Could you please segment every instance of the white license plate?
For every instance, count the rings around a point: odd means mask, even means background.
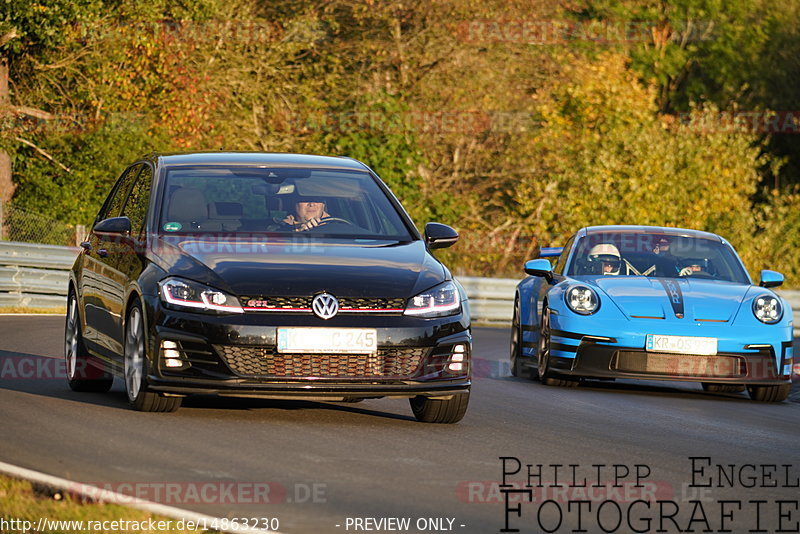
[[[666,335],[651,335],[646,335],[646,350],[656,352],[665,352],[682,354],[717,355],[717,339],[706,337],[672,336]]]
[[[283,353],[345,353],[368,354],[377,352],[377,329],[296,327],[283,327],[277,329],[277,351]]]

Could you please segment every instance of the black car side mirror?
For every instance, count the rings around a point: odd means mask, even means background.
[[[433,222],[426,223],[424,236],[426,245],[431,249],[444,248],[450,247],[457,242],[459,235],[451,226]]]
[[[94,233],[118,235],[124,236],[130,234],[131,228],[131,223],[128,217],[114,217],[112,218],[104,219],[96,224],[93,229]]]

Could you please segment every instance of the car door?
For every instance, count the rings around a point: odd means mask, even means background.
[[[144,163],[132,184],[119,216],[128,217],[131,223],[131,236],[116,240],[107,258],[108,267],[113,274],[114,280],[119,282],[120,289],[109,296],[109,313],[114,319],[114,330],[110,334],[110,344],[115,348],[113,356],[121,365],[124,340],[124,320],[126,297],[133,282],[138,278],[145,266],[146,226],[154,168],[148,163]]]
[[[94,224],[88,239],[88,246],[84,253],[83,274],[83,299],[86,321],[85,330],[87,339],[94,344],[94,348],[105,360],[112,360],[115,353],[121,352],[122,348],[117,333],[121,326],[120,312],[118,303],[122,300],[124,289],[124,280],[114,265],[119,247],[120,237],[96,232],[94,227],[102,220],[120,215],[125,200],[133,182],[142,168],[141,163],[130,167],[121,175]]]

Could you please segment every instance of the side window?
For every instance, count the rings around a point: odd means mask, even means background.
[[[559,257],[554,268],[554,271],[556,274],[563,275],[567,260],[575,238],[574,234],[567,242],[564,247],[562,252]]]
[[[131,189],[121,215],[129,218],[131,222],[131,234],[138,237],[144,229],[148,210],[153,171],[149,164],[144,164],[143,167]]]
[[[140,170],[141,165],[133,165],[126,170],[121,176],[117,182],[114,188],[107,198],[102,209],[95,220],[95,224],[98,222],[107,218],[119,216],[125,198],[132,182]]]

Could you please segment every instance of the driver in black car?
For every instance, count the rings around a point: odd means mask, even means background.
[[[327,211],[325,202],[319,198],[310,198],[300,200],[295,203],[294,213],[291,213],[281,221],[293,227],[294,231],[306,231],[318,226],[326,218],[331,217]]]

